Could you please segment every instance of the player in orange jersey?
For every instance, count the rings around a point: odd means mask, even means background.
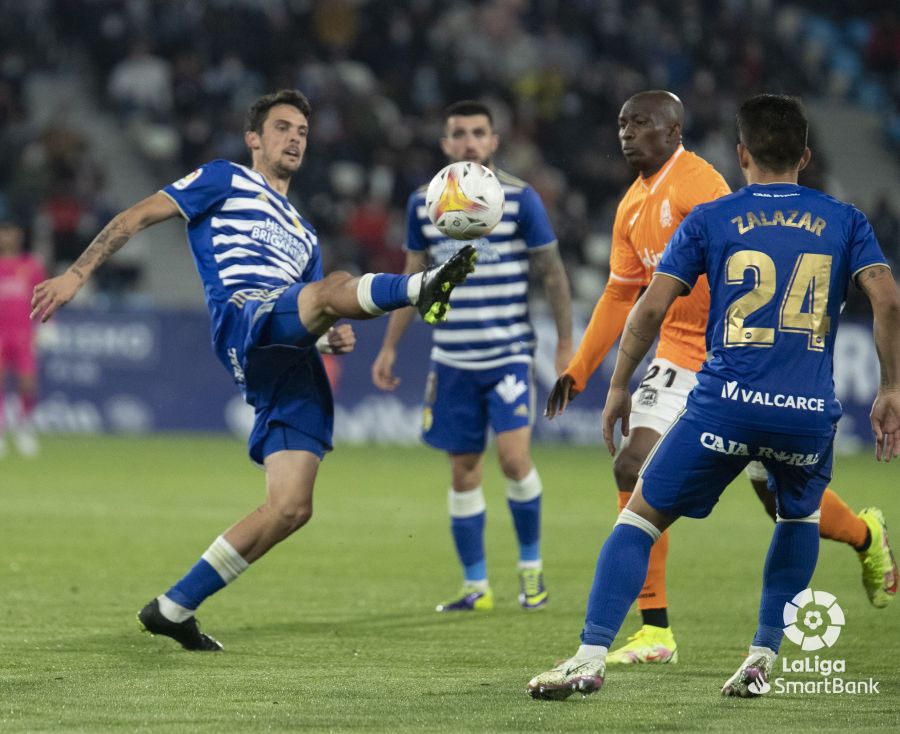
[[[618,121],[619,139],[624,157],[640,173],[618,206],[613,231],[609,282],[598,302],[577,353],[552,389],[545,414],[552,419],[579,393],[623,331],[628,314],[643,287],[648,285],[670,236],[693,207],[730,193],[727,183],[710,164],[681,146],[683,107],[677,96],[663,90],[637,93],[623,104]],[[709,306],[709,289],[704,281],[687,296],[677,299],[662,324],[656,355],[633,397],[629,436],[622,443],[614,462],[614,474],[619,493],[619,511],[628,503],[641,467],[655,444],[682,409],[706,355],[705,333]],[[880,511],[871,507],[857,515],[830,489],[822,501],[820,531],[822,537],[847,542],[859,552],[867,594],[875,606],[885,606],[897,591],[897,571]],[[665,580],[668,532],[653,546],[646,582],[637,601],[643,623],[640,631],[607,657],[607,663],[677,662],[677,647],[668,621]],[[774,499],[768,489],[765,470],[751,464],[747,473],[774,520]]]

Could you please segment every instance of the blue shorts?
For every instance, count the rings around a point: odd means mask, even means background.
[[[793,435],[727,426],[702,416],[683,411],[656,445],[641,470],[643,498],[656,510],[666,515],[699,518],[708,516],[724,490],[752,460],[762,461],[768,472],[770,488],[775,492],[778,515],[786,519],[804,518],[817,511],[832,474],[833,445],[834,431],[818,436]]]
[[[423,420],[423,440],[431,446],[452,453],[481,453],[485,450],[488,427],[499,433],[529,426],[533,423],[535,394],[531,364],[513,363],[486,370],[472,370],[460,369],[433,362],[427,379]]]
[[[315,346],[318,336],[309,332],[299,320],[297,301],[300,291],[309,283],[297,283],[285,288],[268,291],[245,291],[237,306],[238,330],[243,333],[241,368],[245,398],[255,409],[255,420],[248,443],[250,458],[260,465],[268,454],[282,450],[307,450],[322,458],[332,447],[334,405],[329,381],[320,356]]]

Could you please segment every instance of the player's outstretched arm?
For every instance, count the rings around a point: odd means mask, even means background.
[[[858,282],[869,298],[873,309],[873,325],[876,348],[880,364],[881,375],[879,389],[871,411],[870,418],[876,441],[876,460],[889,461],[900,454],[900,297],[890,269],[882,264],[864,269],[858,276]]]
[[[572,376],[576,387],[580,390],[585,389],[587,381],[601,363],[623,331],[628,315],[640,294],[641,286],[634,284],[625,284],[610,280],[596,305],[577,351],[565,372]]]
[[[39,317],[44,323],[60,308],[72,299],[95,270],[113,254],[119,250],[135,233],[152,225],[179,215],[179,210],[171,199],[161,192],[157,192],[115,216],[94,239],[74,264],[61,275],[44,281],[34,287],[31,318]]]
[[[396,360],[397,345],[411,322],[415,317],[415,311],[413,307],[395,310],[390,316],[381,348],[373,363],[371,371],[373,383],[381,390],[390,391],[394,390],[401,380],[393,374],[393,366]],[[407,251],[404,274],[418,273],[426,268],[426,256],[424,252],[416,251]]]
[[[654,342],[667,311],[676,298],[684,293],[685,285],[680,281],[662,274],[656,274],[645,292],[628,316],[618,350],[616,362],[602,418],[603,436],[611,455],[615,455],[614,430],[617,422],[622,421],[622,434],[627,436],[629,432],[629,417],[631,410],[631,398],[628,388],[629,381]]]

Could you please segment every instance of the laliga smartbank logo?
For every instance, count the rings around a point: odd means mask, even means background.
[[[819,655],[791,658],[785,653],[773,666],[772,675],[783,674],[769,681],[762,677],[751,682],[748,688],[758,695],[771,692],[795,694],[800,693],[838,695],[879,694],[880,682],[870,677],[864,680],[843,678],[847,670],[846,659],[827,657],[824,653]],[[805,589],[784,605],[783,616],[785,637],[805,652],[827,650],[835,645],[845,625],[845,615],[834,595],[827,592]],[[787,679],[784,674],[807,674],[807,679]]]

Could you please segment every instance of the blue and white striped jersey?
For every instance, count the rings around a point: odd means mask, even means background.
[[[454,289],[450,299],[451,309],[447,321],[435,327],[431,357],[434,361],[461,369],[488,369],[515,362],[530,363],[534,354],[535,338],[528,311],[529,251],[555,244],[556,238],[540,197],[527,183],[501,171],[495,171],[505,193],[504,216],[488,237],[472,241],[478,252],[476,269],[465,282]],[[427,253],[433,263],[440,264],[466,243],[445,237],[429,220],[425,204],[427,186],[423,186],[410,197],[407,208],[407,250]]]
[[[225,160],[213,160],[161,190],[173,200],[186,220],[188,240],[204,289],[206,302],[212,319],[213,341],[220,358],[228,365],[227,345],[234,342],[235,319],[229,314],[229,304],[240,308],[247,299],[271,298],[271,291],[284,288],[295,283],[321,280],[323,275],[318,239],[314,229],[283,196],[270,187],[261,174],[247,167]]]

